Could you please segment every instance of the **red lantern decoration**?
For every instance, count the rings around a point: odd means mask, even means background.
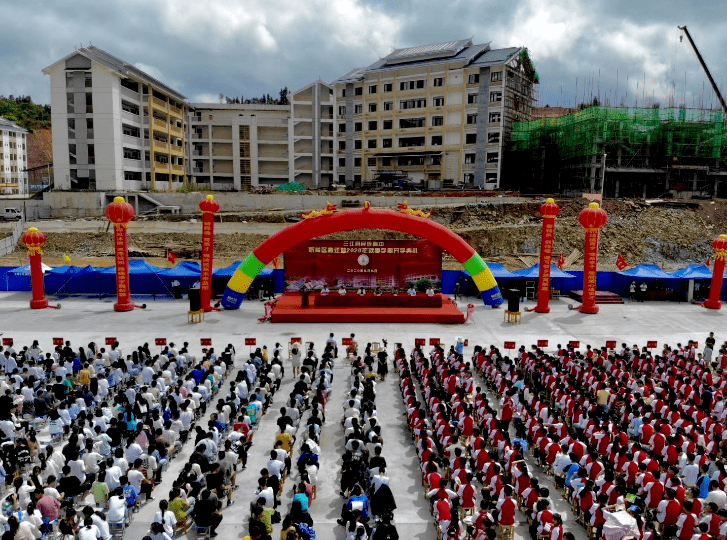
[[[31,227],[22,237],[23,244],[28,248],[31,276],[32,298],[30,302],[31,309],[42,309],[50,307],[47,300],[44,295],[44,285],[42,265],[42,254],[41,247],[46,243],[47,237],[35,227]]]
[[[200,292],[201,307],[205,312],[216,311],[217,309],[211,306],[212,288],[212,279],[214,248],[214,215],[220,209],[220,205],[215,201],[213,195],[209,195],[200,203],[199,207],[203,214],[203,233],[202,238]]]
[[[593,314],[598,313],[599,309],[595,302],[596,294],[596,283],[599,229],[606,225],[608,218],[606,211],[600,208],[598,203],[592,202],[589,207],[581,211],[579,218],[579,222],[586,230],[584,256],[584,275],[582,304],[578,309],[583,313]]]
[[[127,203],[123,197],[116,197],[112,203],[107,206],[106,211],[106,216],[114,225],[114,239],[116,274],[117,294],[117,302],[114,306],[114,311],[132,311],[136,306],[131,302],[130,292],[128,247],[127,232],[128,222],[132,220],[134,216],[134,210],[131,204]]]
[[[540,313],[549,313],[550,287],[551,269],[553,248],[555,219],[560,211],[559,205],[555,203],[554,199],[548,198],[544,204],[540,206],[540,212],[543,216],[543,221],[541,241],[540,258],[538,293],[538,302],[533,311]]]
[[[714,262],[713,273],[710,290],[709,298],[703,303],[704,307],[711,309],[721,309],[721,303],[720,298],[724,275],[725,265],[727,257],[727,235],[719,235],[721,236],[714,240],[712,246],[716,253]]]

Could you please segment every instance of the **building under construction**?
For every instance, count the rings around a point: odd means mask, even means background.
[[[727,140],[725,136],[724,113],[720,111],[679,108],[611,108],[595,106],[564,116],[514,124],[510,143],[504,161],[501,188],[530,193],[602,193],[609,197],[657,197],[669,193],[676,197],[695,195],[723,197],[727,195]]]

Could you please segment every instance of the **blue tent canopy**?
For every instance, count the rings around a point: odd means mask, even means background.
[[[164,269],[149,264],[143,260],[134,259],[129,261],[130,289],[132,295],[167,295],[172,293],[167,285],[159,274]],[[99,278],[100,290],[107,291],[115,291],[116,287],[115,282],[116,270],[115,266],[97,269],[97,274]]]
[[[514,277],[526,278],[531,279],[539,279],[539,263],[531,267],[522,270],[516,271],[513,274]],[[559,269],[555,264],[551,264],[551,278],[573,278],[573,275],[563,271]]]
[[[506,268],[500,263],[488,262],[487,265],[493,275],[496,279],[509,278],[516,278],[517,276]]]
[[[628,270],[618,272],[619,275],[643,279],[675,279],[675,276],[664,271],[656,265],[652,264],[642,264]]]
[[[31,276],[30,264],[26,264],[28,265],[21,266],[13,269],[8,272],[9,275],[18,276]],[[44,264],[42,264],[43,274],[53,269],[51,267]]]
[[[199,262],[185,261],[173,267],[159,272],[160,276],[171,277],[194,277],[199,278],[201,274],[201,267]]]
[[[671,277],[683,279],[708,280],[712,278],[712,270],[707,266],[703,264],[693,264],[671,273]]]
[[[86,293],[98,289],[97,283],[98,277],[96,274],[96,269],[91,266],[81,267],[68,265],[53,268],[45,274],[44,284],[47,294],[75,294]]]

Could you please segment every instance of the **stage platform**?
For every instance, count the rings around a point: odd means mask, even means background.
[[[606,291],[596,291],[596,304],[624,304],[623,299],[617,294],[612,292]],[[583,290],[574,290],[569,293],[569,297],[577,301],[582,302],[583,295]]]
[[[388,297],[386,304],[393,304],[395,299],[398,305],[380,305],[384,297],[348,295],[337,299],[332,294],[325,298],[323,303],[330,304],[335,300],[346,300],[350,303],[337,306],[325,305],[316,305],[317,294],[310,294],[308,307],[303,307],[301,293],[284,293],[276,302],[271,315],[271,323],[290,322],[362,322],[395,323],[443,323],[460,324],[465,322],[465,315],[459,310],[451,299],[445,295],[437,294],[433,297],[422,296],[412,297],[404,295],[394,298]],[[433,304],[440,307],[422,307],[424,304]]]

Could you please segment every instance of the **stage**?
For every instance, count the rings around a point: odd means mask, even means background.
[[[307,294],[307,307],[304,306],[304,295],[298,292],[285,292],[277,301],[272,311],[271,322],[367,322],[390,323],[443,323],[460,324],[465,322],[465,316],[448,296],[436,293],[432,298],[422,293],[412,297],[405,293],[396,296],[388,293],[377,296],[371,293],[361,296],[352,292],[342,297],[336,291],[324,296],[317,292]]]

